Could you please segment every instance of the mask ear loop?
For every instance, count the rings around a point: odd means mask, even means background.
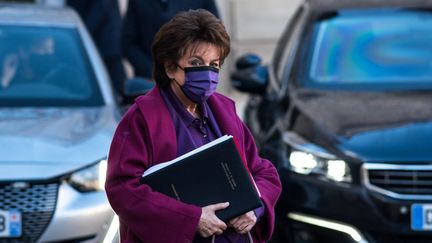
[[[172,82],[174,82],[180,89],[182,87],[178,82],[176,79],[172,78],[171,81]]]
[[[185,72],[184,69],[185,68],[183,68],[177,63],[175,63],[175,66],[180,69],[184,72]],[[177,87],[181,87],[181,86],[176,79],[172,78],[171,77],[171,81],[173,81],[179,86]]]
[[[184,68],[183,68],[178,64],[176,62],[176,66],[182,70],[184,72],[185,72]]]

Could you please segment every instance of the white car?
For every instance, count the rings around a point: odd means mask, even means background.
[[[106,170],[106,160],[112,136],[121,115],[106,72],[95,46],[77,14],[69,9],[50,9],[24,5],[0,5],[0,242],[110,242],[116,231],[114,214],[108,202],[103,188]],[[108,232],[111,227],[115,231]]]

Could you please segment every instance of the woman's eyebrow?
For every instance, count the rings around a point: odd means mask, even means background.
[[[204,62],[204,59],[200,56],[196,55],[192,55],[192,56],[189,57],[192,58],[196,58],[203,62]],[[211,62],[219,62],[220,60],[220,58],[217,58],[210,61]]]
[[[196,55],[193,55],[189,57],[192,58],[196,58],[201,60],[202,62],[203,60],[204,59],[200,56]]]

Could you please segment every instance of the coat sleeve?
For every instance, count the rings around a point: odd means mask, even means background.
[[[254,233],[260,242],[269,240],[273,232],[275,219],[274,210],[275,205],[281,193],[281,183],[276,169],[273,164],[269,161],[260,157],[259,156],[253,137],[249,130],[243,122],[240,121],[243,133],[243,139],[244,151],[250,172],[261,194],[261,199],[264,205],[265,213],[259,220],[257,224],[254,228]]]
[[[131,233],[134,239],[136,236],[142,242],[191,242],[195,234],[201,213],[201,208],[196,206],[186,204],[154,191],[148,186],[144,185],[140,185],[139,180],[142,174],[151,164],[151,154],[149,153],[151,146],[158,146],[148,142],[147,128],[141,114],[135,105],[130,109],[119,124],[113,138],[108,159],[108,166],[107,179],[105,187],[110,204],[119,217],[121,222],[121,230],[126,236],[121,235],[122,239],[127,239]]]
[[[125,56],[133,67],[136,76],[144,76],[148,71],[146,70],[151,70],[152,63],[146,56],[142,48],[143,43],[141,29],[139,26],[142,25],[139,11],[141,7],[138,3],[138,0],[130,0],[128,4],[128,8],[126,14],[123,25],[122,42],[122,50]],[[144,77],[147,78],[152,78],[150,77]]]
[[[93,36],[97,34],[97,33],[106,21],[108,17],[107,15],[109,12],[109,7],[110,1],[100,0],[93,0],[89,6],[89,10],[88,8],[86,13],[87,13],[84,17],[84,21],[88,29],[92,35]]]

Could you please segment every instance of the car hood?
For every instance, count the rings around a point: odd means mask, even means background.
[[[359,92],[297,90],[291,93],[295,104],[301,111],[305,115],[320,127],[340,136],[350,136],[359,132],[378,129],[393,126],[397,126],[413,122],[423,122],[432,120],[432,106],[430,105],[432,100],[432,92],[410,92],[391,93],[389,92]]]
[[[337,146],[344,154],[356,157],[363,161],[372,162],[405,163],[432,162],[432,144],[431,140],[432,134],[432,122],[427,122],[425,123],[413,123],[400,126],[358,133],[350,137],[339,137],[339,142]]]
[[[0,180],[36,180],[53,178],[81,168],[106,158],[113,133],[117,124],[116,111],[113,107],[98,108],[60,109],[55,108],[43,109],[39,108],[13,109],[0,109]]]
[[[331,146],[347,155],[354,156],[363,161],[390,162],[411,162],[432,161],[432,144],[429,140],[432,136],[432,107],[430,103],[432,99],[432,93],[367,93],[300,91],[293,94],[295,104],[310,121],[309,129],[315,134],[306,139],[325,147]]]

